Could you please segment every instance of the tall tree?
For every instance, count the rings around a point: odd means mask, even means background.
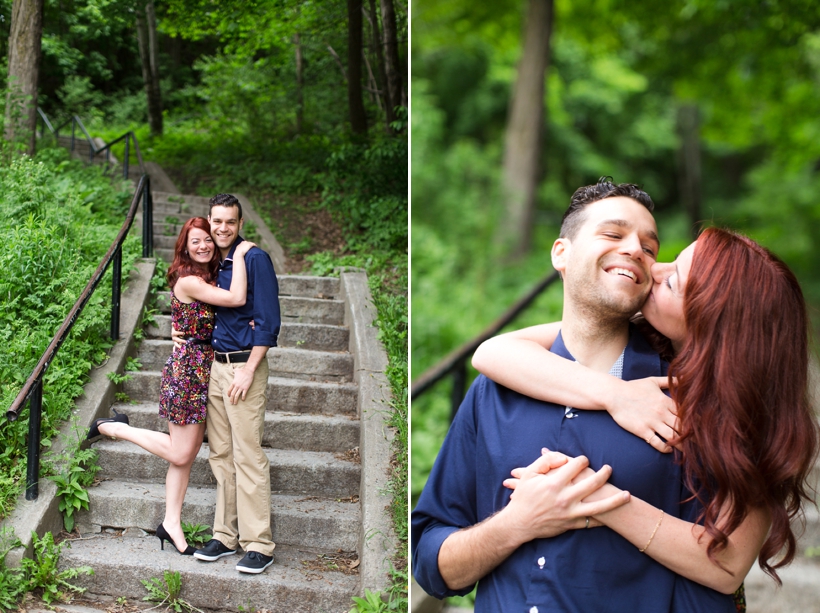
[[[149,123],[152,135],[161,135],[163,131],[162,106],[159,80],[158,47],[154,6],[153,0],[147,0],[143,8],[138,5],[136,13],[136,24],[143,77],[147,97],[148,107]]]
[[[353,132],[358,134],[367,133],[367,120],[362,97],[362,39],[363,33],[362,0],[347,0],[348,16],[348,60],[347,85],[350,119]]]
[[[27,142],[27,152],[32,156],[35,151],[35,139],[38,78],[41,52],[43,0],[13,0],[8,52],[8,95],[5,121],[6,125],[5,136],[8,141],[25,138]]]
[[[293,35],[293,41],[295,49],[296,79],[296,96],[297,100],[296,119],[296,130],[297,134],[302,133],[302,128],[304,111],[303,88],[303,59],[301,41],[299,31]]]
[[[381,32],[379,25],[378,16],[376,9],[375,0],[369,0],[369,18],[371,29],[371,38],[377,66],[377,84],[386,112],[386,126],[388,131],[390,131],[390,124],[396,119],[394,108],[390,101],[385,68],[385,63]]]
[[[553,19],[553,0],[529,0],[525,22],[523,51],[513,92],[505,135],[503,169],[503,186],[506,216],[505,223],[501,230],[503,242],[511,246],[513,258],[527,253],[531,247],[533,221],[537,187],[541,176],[541,157],[545,126],[545,77],[550,57],[550,42]]]
[[[693,239],[697,238],[699,228],[701,205],[701,165],[699,129],[700,125],[699,113],[697,103],[683,103],[678,109],[677,126],[680,139],[680,146],[677,153],[678,179],[680,198],[688,217],[690,226],[690,233]]]
[[[403,101],[402,90],[402,77],[401,79],[395,13],[393,0],[381,0],[385,70],[387,81],[387,106],[392,109],[401,105]]]

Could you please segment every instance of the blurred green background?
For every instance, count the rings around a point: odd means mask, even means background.
[[[416,0],[411,4],[412,159],[411,172],[412,312],[411,376],[413,380],[453,349],[485,328],[551,269],[549,251],[572,191],[605,175],[642,185],[654,199],[662,244],[659,260],[670,261],[690,240],[695,221],[739,229],[780,255],[799,276],[817,328],[820,299],[820,271],[816,265],[820,214],[820,5],[811,1],[631,0],[535,0],[480,3],[464,0]],[[540,32],[550,40],[541,105],[544,123],[533,117],[530,129],[541,136],[531,221],[516,233],[503,232],[510,214],[504,184],[505,141],[511,129],[510,110],[525,46],[525,26],[534,24],[528,10],[552,6],[552,18]],[[412,404],[412,497],[415,504],[449,424],[449,377]],[[557,283],[513,327],[560,319],[561,287]],[[531,246],[523,254],[516,247],[529,241]]]

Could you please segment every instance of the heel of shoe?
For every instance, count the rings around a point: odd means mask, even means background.
[[[160,541],[161,549],[163,552],[164,550],[164,539],[162,537],[158,537]]]

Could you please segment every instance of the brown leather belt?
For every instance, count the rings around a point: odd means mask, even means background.
[[[251,354],[251,350],[244,350],[246,351],[226,352],[228,353],[214,352],[215,360],[221,363],[243,363],[248,361]]]

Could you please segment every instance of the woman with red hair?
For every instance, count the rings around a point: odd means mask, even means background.
[[[246,303],[247,282],[244,255],[256,244],[246,241],[240,243],[235,250],[231,288],[227,290],[215,287],[219,258],[211,236],[209,221],[203,217],[194,217],[184,223],[176,243],[173,261],[167,273],[167,280],[171,290],[172,325],[186,336],[188,342],[174,349],[163,370],[160,389],[160,417],[168,420],[169,434],[131,427],[125,414],[115,412],[115,418],[97,419],[88,433],[88,439],[103,435],[130,441],[169,462],[166,480],[166,515],[156,530],[162,549],[166,540],[184,555],[191,555],[195,549],[187,545],[181,526],[181,511],[193,462],[202,444],[205,428],[208,384],[214,355],[210,342],[214,324],[213,306],[238,307]]]
[[[490,379],[525,395],[582,409],[607,410],[620,425],[660,451],[673,451],[682,465],[691,516],[672,518],[634,496],[623,506],[595,518],[579,518],[579,527],[605,524],[681,577],[728,595],[737,590],[756,557],[762,569],[780,583],[776,570],[791,563],[797,550],[791,520],[802,516],[803,503],[812,501],[807,480],[817,454],[817,425],[808,395],[809,329],[805,301],[795,276],[779,258],[750,239],[730,231],[710,227],[670,264],[652,264],[653,287],[642,309],[642,325],[670,363],[669,376],[628,382],[591,370],[548,352],[560,329],[560,322],[521,330],[489,339],[477,350],[472,364]],[[513,471],[514,477],[527,478],[550,469],[547,454],[527,468]],[[676,588],[676,609],[686,610],[685,581]],[[618,493],[609,483],[586,499],[590,501]],[[659,391],[668,385],[672,401]],[[518,478],[504,483],[514,489]]]

